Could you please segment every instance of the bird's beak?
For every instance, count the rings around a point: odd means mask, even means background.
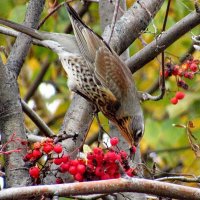
[[[134,141],[134,146],[137,147],[139,143],[139,141]]]
[[[124,120],[120,122],[119,130],[125,139],[128,143],[128,144],[130,147],[133,146],[134,142],[134,139],[132,134],[131,125],[131,118],[125,118],[127,119],[122,119]]]

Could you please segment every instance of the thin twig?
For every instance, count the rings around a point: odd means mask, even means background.
[[[154,33],[156,36],[157,32],[157,28],[154,22],[154,20],[150,11],[143,5],[142,5],[140,1],[137,1],[140,6],[146,11],[151,18],[152,20],[152,24],[154,29]]]
[[[161,153],[167,153],[165,152],[169,153],[173,153],[177,151],[181,151],[191,149],[191,147],[189,146],[184,146],[186,147],[172,148],[163,149],[152,151],[148,151],[147,154],[154,153],[158,154]]]
[[[33,134],[28,133],[26,134],[28,142],[32,143],[36,142],[40,142],[46,139],[45,138],[45,137]]]
[[[52,15],[59,9],[63,6],[65,2],[63,2],[61,3],[54,8],[44,19],[40,22],[37,28],[39,30],[41,27],[50,16]]]
[[[119,4],[120,0],[116,0],[115,5],[114,12],[112,20],[111,27],[110,35],[108,40],[108,44],[109,44],[112,37],[113,33],[117,18],[117,16],[119,8]]]
[[[164,51],[162,51],[161,54],[162,60],[161,58],[162,62],[161,66],[162,66],[161,70],[162,74],[161,83],[161,93],[159,95],[155,96],[153,96],[148,93],[144,93],[140,94],[139,92],[139,97],[140,97],[142,101],[149,100],[157,101],[163,98],[163,97],[165,93],[165,83],[164,68],[165,62],[164,64],[165,58]],[[168,0],[168,3],[165,16],[162,29],[162,32],[164,32],[166,28],[166,25],[169,11],[171,0]]]
[[[37,126],[44,134],[45,136],[50,137],[55,136],[55,135],[52,131],[39,116],[31,109],[29,107],[26,103],[25,101],[21,100],[21,102],[23,110],[29,117]]]
[[[0,52],[3,52],[6,58],[9,56],[9,55],[5,47],[4,46],[0,46]]]
[[[192,183],[193,182],[200,183],[200,177],[199,176],[194,178],[188,178],[184,176],[174,176],[170,177],[164,177],[155,179],[155,180],[160,181],[179,181]]]
[[[137,38],[141,41],[141,42],[144,47],[147,45],[147,42],[143,39],[141,35]]]

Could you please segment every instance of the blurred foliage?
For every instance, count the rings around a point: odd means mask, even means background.
[[[150,169],[155,161],[159,170],[164,170],[169,172],[199,175],[199,160],[191,149],[186,129],[172,126],[172,124],[181,124],[186,125],[189,121],[193,121],[195,127],[192,131],[197,139],[200,139],[200,113],[199,109],[200,101],[200,76],[196,75],[195,79],[188,81],[189,89],[186,93],[186,98],[176,105],[170,105],[170,99],[178,89],[174,78],[169,78],[166,82],[167,91],[164,99],[157,102],[150,101],[143,103],[143,107],[146,121],[146,125],[145,136],[141,143],[141,149],[144,161]],[[45,60],[48,59],[49,67],[41,83],[53,86],[53,91],[51,92],[43,87],[39,87],[28,103],[45,121],[55,133],[58,133],[62,123],[65,112],[69,106],[73,95],[66,86],[67,77],[56,55],[49,50],[41,47],[32,46],[19,78],[20,91],[22,98],[26,95],[34,81],[44,66]],[[159,55],[158,57],[149,63],[134,75],[135,80],[138,88],[143,91],[148,90],[156,82],[159,77],[160,65],[158,61],[162,61]],[[23,0],[8,0],[6,1],[0,1],[1,12],[0,17],[22,23],[25,15],[27,1]],[[194,34],[199,34],[199,27],[197,27],[186,34],[167,49],[165,55],[175,63],[179,64],[179,59],[187,53],[192,44],[191,37]],[[166,29],[168,29],[188,14],[194,9],[193,1],[181,0],[173,0],[171,3]],[[69,20],[65,8],[61,8],[45,22],[41,29],[46,31],[63,32],[69,24]],[[146,43],[150,43],[161,32],[167,4],[167,0],[146,31],[142,34],[142,38]],[[92,2],[88,12],[82,17],[88,25],[97,32],[101,32],[99,24],[98,5]],[[0,46],[4,46],[9,53],[15,39],[8,36],[0,35]],[[130,46],[130,55],[134,54],[143,48],[142,41],[138,39]],[[98,132],[98,127],[96,119],[91,127],[88,137],[89,138]],[[42,17],[43,18],[48,14],[51,9],[53,1],[48,0],[46,4]],[[27,129],[33,132],[37,129],[30,119],[25,118]],[[107,131],[108,129],[108,122],[103,115],[100,115],[100,120]],[[200,53],[194,51],[193,55],[195,59],[200,59]],[[132,6],[133,0],[127,0],[128,7]],[[1,53],[2,59],[6,62],[5,54]],[[155,94],[160,93],[157,90]]]

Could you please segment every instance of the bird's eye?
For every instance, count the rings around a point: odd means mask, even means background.
[[[137,138],[137,139],[142,137],[143,133],[141,130],[137,130],[137,132],[135,134],[135,138]]]

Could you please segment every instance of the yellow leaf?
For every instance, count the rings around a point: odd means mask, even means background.
[[[196,118],[196,119],[191,120],[194,126],[191,130],[194,132],[199,131],[200,129],[200,118]]]
[[[0,52],[0,54],[3,64],[6,64],[7,60],[6,56],[5,55],[5,54]]]
[[[28,62],[29,67],[33,70],[38,69],[40,66],[40,62],[39,64],[38,60],[33,57],[34,58],[29,59]]]

